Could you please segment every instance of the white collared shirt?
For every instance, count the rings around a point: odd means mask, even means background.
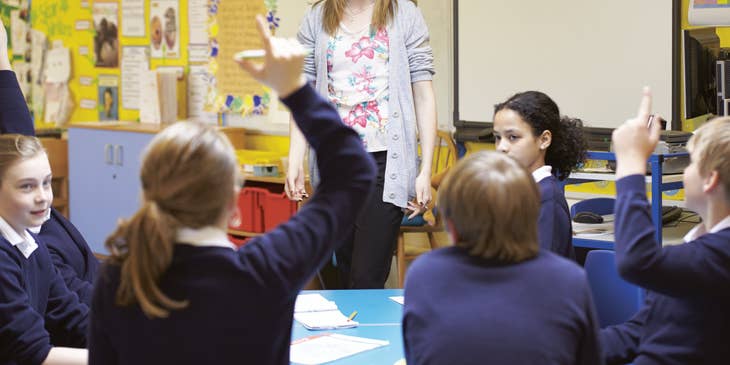
[[[220,247],[236,249],[235,244],[231,243],[225,231],[217,227],[211,226],[207,226],[197,229],[189,228],[187,227],[179,228],[177,232],[176,242],[187,244],[200,247]]]
[[[537,169],[532,172],[532,175],[536,183],[538,183],[542,180],[550,176],[551,176],[552,168],[550,165],[545,165]]]
[[[38,248],[38,244],[30,233],[26,231],[23,232],[23,235],[19,235],[7,222],[4,218],[0,217],[0,234],[12,245],[18,248],[25,258],[28,259],[34,251]]]
[[[693,228],[683,237],[683,241],[686,243],[694,240],[698,238],[706,233],[715,233],[727,228],[730,227],[730,216],[726,217],[711,228],[709,232],[705,232],[705,225],[701,223]]]

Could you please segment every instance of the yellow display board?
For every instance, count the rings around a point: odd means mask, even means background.
[[[59,41],[71,51],[72,74],[69,83],[75,106],[69,122],[99,121],[99,75],[111,75],[121,79],[120,67],[96,67],[94,40],[95,33],[93,11],[95,3],[102,3],[98,1],[78,0],[33,0],[31,7],[31,17],[32,27],[46,34],[50,42]],[[188,16],[187,1],[180,0],[178,4],[179,30],[179,58],[150,59],[151,70],[161,66],[175,66],[187,68],[188,64],[188,27]],[[141,37],[126,37],[122,35],[121,28],[118,26],[118,40],[119,46],[117,50],[120,54],[122,46],[150,46],[150,23],[146,21],[149,17],[150,0],[144,0],[145,18],[145,35]],[[125,109],[123,103],[119,102],[118,116],[120,120],[134,121],[139,119],[139,110]],[[117,7],[121,12],[121,1],[113,1]],[[48,127],[38,122],[36,127]],[[95,101],[95,106],[89,105],[89,101]],[[121,22],[121,14],[116,18]],[[82,84],[81,80],[92,80],[86,81]],[[121,102],[121,96],[117,99]]]

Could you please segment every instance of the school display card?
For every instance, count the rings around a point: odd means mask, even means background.
[[[118,15],[118,2],[101,2],[95,1],[93,4],[92,13],[95,31],[94,40],[94,52],[95,66],[100,67],[117,68],[119,63],[119,41],[118,26],[119,22]]]
[[[119,120],[118,111],[118,89],[119,79],[114,75],[99,75],[98,90],[98,102],[99,120],[104,121]]]
[[[150,3],[150,46],[152,58],[180,58],[180,35],[179,4],[177,0],[152,0]]]

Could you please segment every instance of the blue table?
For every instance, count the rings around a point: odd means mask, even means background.
[[[339,365],[353,365],[376,364],[391,365],[404,357],[401,323],[403,306],[393,301],[389,297],[403,295],[403,289],[385,289],[381,290],[330,290],[302,291],[302,294],[318,293],[327,299],[335,302],[342,313],[347,316],[355,310],[359,313],[355,319],[359,322],[359,326],[355,328],[335,330],[317,331],[310,331],[294,320],[292,332],[292,340],[324,333],[334,333],[389,341],[389,345],[365,352],[331,363]]]

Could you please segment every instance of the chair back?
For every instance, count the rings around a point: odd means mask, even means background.
[[[571,218],[575,216],[577,212],[582,212],[586,211],[594,213],[600,215],[604,215],[613,214],[614,212],[615,198],[591,198],[589,199],[585,199],[577,202],[571,206],[570,211]]]
[[[640,288],[623,280],[618,273],[615,262],[615,255],[613,251],[605,250],[593,250],[588,252],[584,266],[592,293],[599,321],[601,327],[622,323],[631,318],[641,307],[643,300],[643,296]]]
[[[457,150],[455,142],[450,133],[451,132],[438,130],[434,146],[431,175],[433,176],[451,167],[457,161]]]

